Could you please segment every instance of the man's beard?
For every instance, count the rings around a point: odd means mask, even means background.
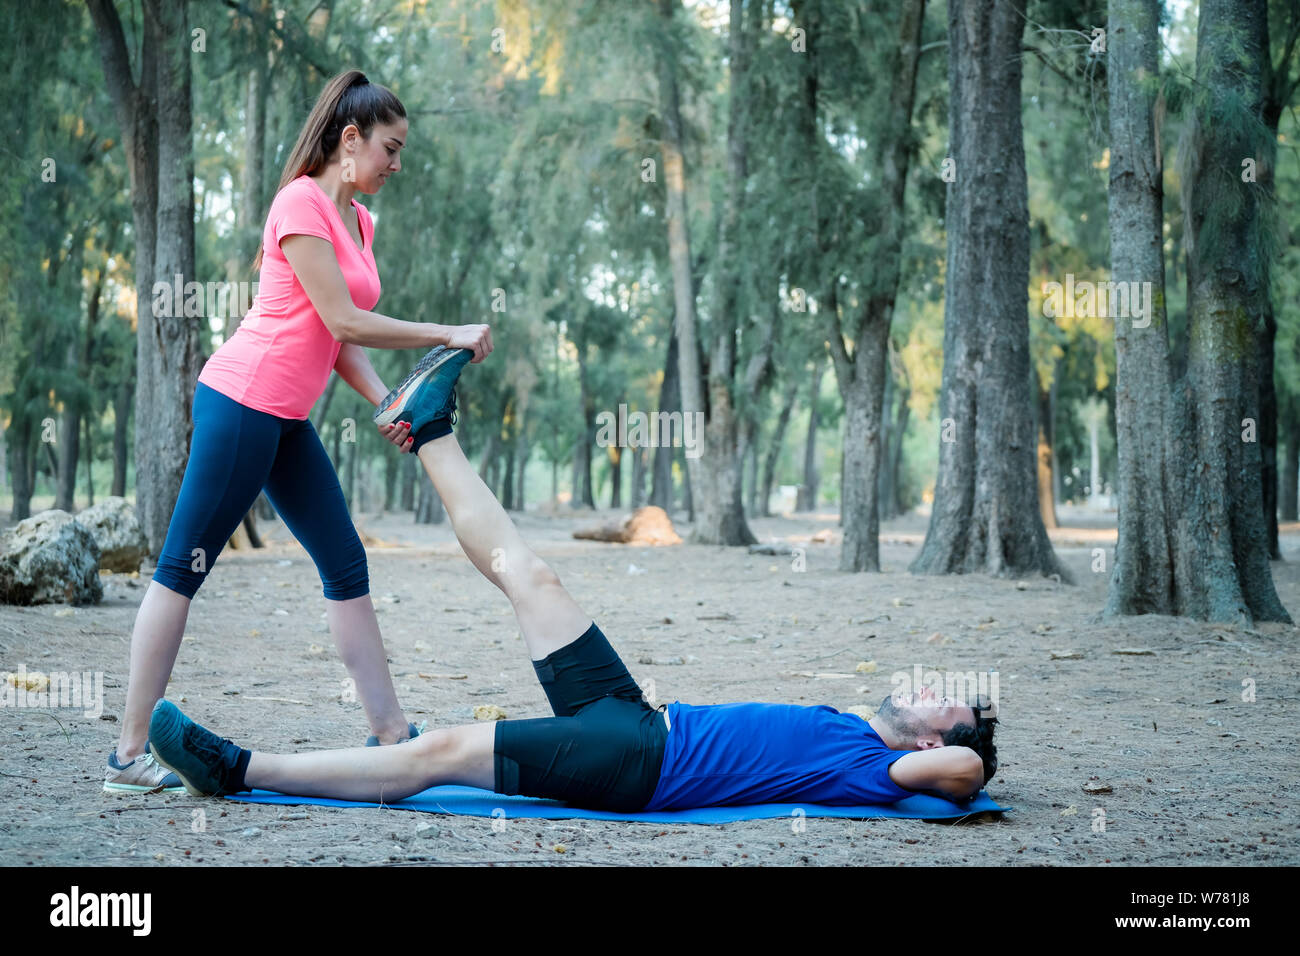
[[[931,731],[928,725],[918,717],[902,710],[897,707],[892,696],[885,697],[877,712],[877,716],[883,720],[900,742],[915,744],[918,737]]]

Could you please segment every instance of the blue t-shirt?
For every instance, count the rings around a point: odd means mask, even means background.
[[[674,702],[667,707],[670,726],[658,784],[646,810],[682,809],[712,806],[803,802],[830,805],[889,804],[915,794],[890,779],[888,766],[910,751],[890,750],[865,720],[825,705],[807,706],[768,703],[737,703],[697,706]]]

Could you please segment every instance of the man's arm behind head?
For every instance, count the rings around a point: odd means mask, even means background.
[[[964,802],[978,793],[984,783],[984,765],[980,756],[973,749],[963,746],[943,746],[931,749],[908,752],[889,766],[889,774],[892,780],[904,789],[933,793],[955,802]]]

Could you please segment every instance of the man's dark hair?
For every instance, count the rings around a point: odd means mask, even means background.
[[[997,718],[991,715],[996,711],[981,697],[972,706],[976,720],[974,727],[969,723],[958,723],[940,736],[945,746],[965,746],[975,751],[980,757],[983,763],[985,784],[995,775],[998,766],[997,751],[993,740]]]

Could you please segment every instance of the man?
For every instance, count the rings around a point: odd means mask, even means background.
[[[157,761],[176,773],[192,795],[214,795],[258,788],[287,794],[390,803],[440,784],[468,785],[502,793],[554,798],[580,806],[626,812],[737,804],[803,802],[833,805],[888,804],[922,791],[961,801],[971,798],[994,774],[997,764],[991,712],[924,691],[906,698],[888,697],[870,721],[826,707],[752,703],[693,706],[678,702],[653,709],[592,618],[581,611],[551,568],[526,546],[502,507],[471,467],[452,432],[455,400],[451,387],[465,362],[432,359],[438,348],[394,391],[374,414],[379,423],[409,420],[414,449],[438,492],[468,559],[511,601],[536,673],[556,716],[471,724],[428,731],[398,746],[348,749],[286,755],[247,751],[194,723],[169,701],[158,701],[151,718],[150,747]]]

